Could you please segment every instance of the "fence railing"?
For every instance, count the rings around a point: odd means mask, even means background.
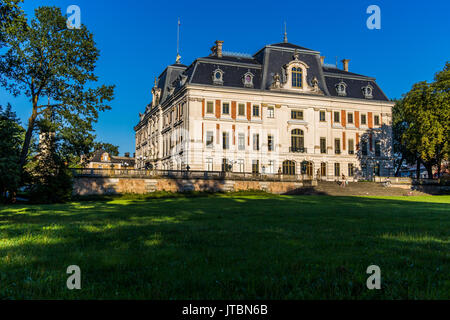
[[[312,177],[305,174],[288,175],[282,174],[255,173],[241,172],[208,171],[182,170],[171,170],[139,169],[119,169],[97,168],[73,168],[72,171],[74,176],[79,177],[137,177],[160,178],[164,177],[168,178],[191,179],[219,179],[242,180],[269,181],[299,181],[312,180]]]

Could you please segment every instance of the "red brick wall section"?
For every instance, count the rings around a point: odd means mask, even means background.
[[[219,144],[220,144],[220,124],[216,124],[216,143]]]
[[[248,146],[250,146],[250,126],[248,126]]]
[[[232,101],[231,106],[231,115],[232,119],[236,119],[236,101]]]
[[[233,145],[235,145],[235,125],[232,125],[233,135]]]
[[[250,122],[251,118],[251,103],[249,102],[247,102],[247,118]]]
[[[205,115],[205,99],[203,99],[202,102],[202,117],[206,116]]]
[[[216,102],[215,114],[216,118],[220,118],[221,114],[221,101],[219,100],[214,101]]]
[[[343,110],[341,112],[341,125],[345,127],[346,125],[346,112],[347,111]]]
[[[369,128],[373,128],[373,114],[372,112],[368,112],[368,126]]]
[[[359,111],[355,111],[355,118],[354,120],[356,128],[359,128],[360,124],[359,113]]]

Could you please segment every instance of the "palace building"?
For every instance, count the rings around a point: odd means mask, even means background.
[[[253,55],[228,53],[223,51],[223,41],[216,41],[209,56],[197,59],[188,66],[181,64],[179,55],[175,64],[169,65],[155,80],[151,102],[140,116],[139,123],[135,126],[136,138],[136,169],[223,171],[288,175],[301,174],[316,178],[333,180],[344,175],[348,177],[370,177],[374,175],[389,175],[392,171],[391,109],[394,103],[389,100],[372,77],[349,72],[349,59],[342,60],[343,68],[326,64],[319,52],[289,43],[285,37],[284,42],[265,46]]]

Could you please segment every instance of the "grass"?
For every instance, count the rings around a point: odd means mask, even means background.
[[[392,197],[277,196],[260,193],[247,193],[226,195],[173,196],[159,193],[156,197],[135,196],[95,199],[64,204],[0,206],[0,298],[7,299],[287,299],[450,299],[450,196]],[[382,290],[368,290],[366,286],[366,268],[373,263],[381,268]],[[68,290],[66,269],[70,264],[81,267],[82,290]]]

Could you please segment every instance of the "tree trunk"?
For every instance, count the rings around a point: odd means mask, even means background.
[[[431,179],[433,178],[432,169],[433,165],[432,167],[432,164],[428,163],[424,163],[426,170],[427,170],[428,178]]]
[[[397,177],[398,177],[400,169],[401,169],[402,164],[404,160],[404,159],[403,155],[396,170],[395,175]]]
[[[437,174],[438,180],[441,176],[441,170],[442,160],[440,159],[438,161]]]
[[[420,179],[420,158],[417,158],[416,173],[416,178],[417,180]]]
[[[37,97],[33,97],[33,108],[32,113],[28,121],[28,125],[24,141],[21,152],[20,159],[20,168],[23,172],[23,168],[26,163],[27,158],[30,144],[35,123],[35,121],[37,117]]]

